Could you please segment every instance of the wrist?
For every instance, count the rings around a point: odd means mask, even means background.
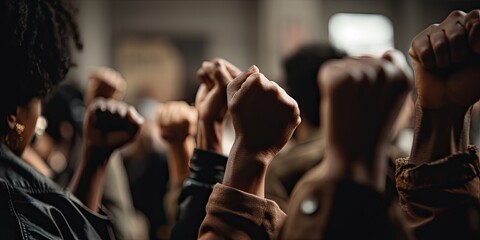
[[[341,180],[347,180],[357,184],[367,186],[380,192],[384,192],[385,188],[385,175],[387,164],[386,154],[386,149],[378,151],[378,154],[373,154],[369,156],[361,157],[354,159],[346,159],[334,154],[327,153],[322,163],[322,168],[324,168],[324,177],[328,179]]]
[[[423,107],[417,102],[415,108],[414,139],[412,150],[409,162],[416,164],[433,161],[449,156],[458,152],[463,152],[467,151],[469,140],[469,136],[470,116],[471,108],[465,107],[461,108],[457,107],[444,108],[440,109],[428,109]]]
[[[107,149],[96,146],[86,143],[85,146],[84,155],[83,160],[84,158],[84,164],[88,166],[93,166],[93,165],[97,166],[101,166],[106,165],[107,162],[113,152],[113,150],[111,149]]]
[[[197,148],[204,150],[211,151],[217,153],[222,153],[222,139],[224,127],[224,121],[208,121],[200,119],[198,122],[197,133]]]
[[[170,178],[172,182],[182,182],[188,176],[189,170],[189,162],[193,153],[195,146],[195,139],[192,135],[180,142],[169,142],[168,150],[167,152]]]
[[[223,184],[257,196],[264,197],[265,187],[265,177],[269,162],[273,159],[273,156],[260,153],[253,153],[248,151],[237,141],[235,141],[228,159],[224,177]]]

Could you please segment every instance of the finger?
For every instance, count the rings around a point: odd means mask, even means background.
[[[236,67],[236,66],[225,60],[224,61],[227,71],[231,74],[229,75],[233,78],[237,78],[236,77],[241,74],[241,70]]]
[[[468,13],[465,17],[465,27],[467,30],[469,34],[469,39],[470,45],[474,52],[478,54],[480,54],[480,10],[472,10],[472,11]]]
[[[225,64],[223,60],[215,60],[214,63],[214,69],[215,67],[214,76],[215,74],[214,79],[215,83],[219,85],[224,87],[228,85],[232,80],[231,74],[229,73]]]
[[[204,61],[202,64],[202,68],[203,68],[208,77],[208,80],[212,82],[212,84],[215,84],[215,66],[213,62],[208,61]]]
[[[156,112],[155,117],[155,121],[159,127],[160,126],[161,126],[163,121],[164,109],[164,107],[160,106],[158,106]]]
[[[258,67],[257,67],[254,65],[253,65],[246,71],[242,73],[230,82],[227,87],[227,95],[229,99],[233,96],[235,92],[239,90],[241,86],[247,79],[250,75],[254,73],[258,73],[259,71]]]
[[[88,107],[89,108],[96,111],[102,111],[102,112],[107,110],[107,108],[106,103],[107,103],[105,98],[101,97],[96,97]]]
[[[400,68],[409,79],[410,80],[414,79],[413,78],[413,74],[412,70],[408,64],[407,60],[405,56],[401,51],[395,49],[387,51],[383,54],[382,59],[384,59],[392,63]]]
[[[204,61],[202,64],[201,68],[197,71],[197,80],[201,83],[206,85],[207,87],[207,89],[209,89],[213,88],[214,84],[208,74],[208,70],[209,62]]]
[[[135,125],[139,126],[143,124],[144,122],[145,121],[143,116],[139,114],[137,110],[132,106],[129,106],[128,108],[128,112],[127,117],[130,123],[132,123]]]
[[[467,55],[468,41],[468,33],[463,25],[459,21],[453,20],[448,24],[444,27],[445,35],[447,39],[450,49],[450,64],[458,64],[464,61]]]
[[[432,25],[416,36],[412,42],[411,49],[410,47],[409,54],[411,55],[412,59],[417,61],[426,68],[430,69],[434,68],[436,64],[433,49],[430,43],[429,34],[433,28],[434,28],[439,24],[434,24],[436,25]]]
[[[450,64],[450,47],[447,38],[443,29],[437,29],[431,33],[430,34],[430,43],[433,49],[434,54],[435,58],[436,67],[440,68],[444,68],[449,66]]]

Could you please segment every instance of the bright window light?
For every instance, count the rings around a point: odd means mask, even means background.
[[[345,51],[350,55],[361,55],[368,54],[377,56],[382,54],[387,50],[394,48],[393,33],[393,26],[390,20],[386,16],[375,14],[361,14],[339,13],[334,15],[330,18],[328,27],[329,31],[329,37],[332,44],[336,47]]]

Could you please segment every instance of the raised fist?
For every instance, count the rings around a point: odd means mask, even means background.
[[[326,130],[328,149],[327,156],[355,161],[366,158],[370,161],[381,147],[388,145],[394,122],[400,109],[411,86],[410,82],[411,74],[407,69],[407,65],[404,56],[395,50],[387,53],[381,58],[363,57],[329,61],[322,67],[319,76],[319,85],[322,92],[322,114],[324,126]]]
[[[196,128],[198,115],[196,109],[184,102],[176,101],[172,101],[158,106],[156,116],[156,121],[161,130],[161,135],[163,139],[170,143],[183,142],[188,136],[194,136],[196,132]]]
[[[467,14],[461,11],[453,11],[442,23],[432,25],[420,33],[413,39],[409,53],[412,58],[418,95],[418,101],[422,107],[430,109],[452,108],[467,108],[476,102],[480,97],[480,10],[473,10]]]
[[[86,146],[101,150],[108,153],[132,141],[137,134],[144,120],[142,116],[136,111],[134,107],[120,101],[110,99],[96,98],[88,108],[85,115],[84,130]]]
[[[228,99],[228,105],[235,131],[235,144],[242,147],[246,154],[264,157],[270,161],[287,142],[295,129],[301,121],[299,108],[295,100],[288,95],[285,91],[274,82],[267,79],[264,75],[260,73],[257,67],[253,66],[249,69],[240,75],[229,84],[227,89]]]
[[[195,104],[201,121],[205,121],[209,123],[214,122],[223,122],[227,111],[227,102],[226,89],[228,84],[236,77],[240,74],[240,71],[230,63],[223,59],[216,59],[204,62],[201,67],[197,72],[197,77],[201,84],[197,94]]]
[[[105,67],[100,67],[94,71],[90,74],[85,93],[85,102],[87,107],[95,98],[100,97],[107,98],[112,98],[116,100],[123,100],[126,93],[127,85],[125,80],[120,73],[113,69]]]

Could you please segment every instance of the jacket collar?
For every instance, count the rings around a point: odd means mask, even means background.
[[[41,174],[16,155],[4,144],[0,144],[0,179],[13,186],[19,188],[21,188],[27,191],[38,192],[58,192],[62,191],[58,185],[45,176]]]

